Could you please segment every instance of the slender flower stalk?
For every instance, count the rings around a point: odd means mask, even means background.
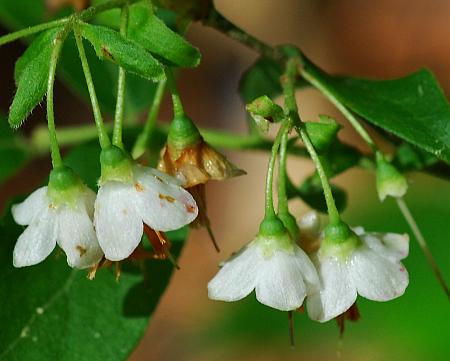
[[[126,78],[126,73],[125,68],[119,67],[118,83],[118,87],[115,113],[113,133],[112,141],[113,145],[123,149],[122,135],[122,131],[124,114],[125,92]],[[123,37],[127,38],[127,33],[129,17],[129,7],[126,3],[122,8],[121,12],[120,25],[120,33]]]
[[[285,133],[289,123],[283,122],[277,134],[272,147],[271,156],[268,166],[266,178],[265,199],[265,218],[274,217],[275,213],[273,201],[273,183],[274,171],[276,160],[283,135]]]
[[[279,153],[278,188],[278,213],[289,213],[288,204],[288,199],[286,191],[287,183],[287,150],[288,134],[288,130],[286,129],[282,136],[281,140]]]
[[[64,28],[56,37],[54,46],[53,51],[51,57],[47,87],[47,115],[49,139],[50,144],[51,156],[53,168],[61,167],[63,163],[59,148],[56,132],[54,114],[54,86],[56,69],[58,61],[65,39],[67,35],[67,31]]]
[[[299,57],[291,57],[286,64],[286,69],[282,80],[283,90],[285,98],[285,105],[292,122],[297,132],[303,140],[304,144],[314,163],[321,181],[327,206],[330,224],[338,224],[340,221],[340,216],[335,203],[329,182],[322,164],[317,153],[301,120],[298,113],[298,108],[295,96],[295,81],[298,74],[301,61]]]
[[[147,146],[150,138],[156,126],[157,119],[159,112],[162,100],[165,92],[167,81],[166,79],[159,81],[156,91],[154,95],[153,100],[151,107],[149,111],[148,117],[143,130],[137,139],[133,147],[132,152],[132,158],[137,159],[144,153]]]
[[[81,61],[83,70],[86,80],[93,110],[95,122],[97,128],[100,145],[102,149],[106,148],[112,144],[105,129],[103,120],[95,89],[94,83],[92,77],[87,58],[85,52],[80,32],[77,26],[75,24],[74,30],[75,38]]]

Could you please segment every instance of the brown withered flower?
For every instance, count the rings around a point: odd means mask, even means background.
[[[198,217],[190,225],[196,228],[201,227],[206,228],[217,251],[220,251],[212,231],[207,212],[205,185],[208,181],[213,180],[221,181],[232,177],[247,174],[228,161],[226,157],[217,151],[204,141],[198,129],[189,117],[185,116],[180,116],[174,118],[171,124],[168,135],[167,143],[162,150],[159,163],[157,169],[173,176],[181,181],[184,188],[188,190],[194,198],[198,206],[199,212]]]

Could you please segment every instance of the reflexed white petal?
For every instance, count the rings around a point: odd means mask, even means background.
[[[310,259],[300,247],[296,246],[294,248],[295,256],[295,260],[297,265],[301,270],[304,282],[306,286],[307,294],[310,294],[319,290],[320,288],[320,281],[316,269],[314,265]]]
[[[321,288],[320,292],[315,293],[307,297],[307,309],[310,318],[320,322],[325,322],[341,314],[351,307],[356,300],[357,294],[356,289],[350,277],[348,265],[346,261],[335,257],[319,257],[315,255],[312,260],[317,267],[321,283]]]
[[[86,268],[94,265],[102,258],[103,253],[98,242],[92,222],[83,204],[76,209],[64,206],[58,211],[58,235],[57,239],[59,246],[63,249],[66,254],[68,263],[71,267],[82,268]]]
[[[56,235],[55,212],[50,210],[47,208],[39,217],[35,217],[32,222],[19,237],[14,249],[13,256],[13,263],[15,267],[22,267],[36,264],[44,260],[53,250],[56,244]]]
[[[168,231],[177,229],[191,222],[197,217],[198,209],[196,204],[191,194],[179,186],[171,182],[166,181],[166,178],[162,178],[158,175],[154,174],[155,170],[150,171],[143,168],[145,167],[134,167],[134,172],[135,178],[136,208],[145,223],[155,230]]]
[[[47,186],[40,188],[36,190],[30,195],[20,204],[13,205],[11,209],[13,217],[16,223],[23,225],[27,225],[31,223],[33,217],[49,206],[50,200],[46,197],[47,191]]]
[[[256,285],[259,270],[263,261],[258,249],[255,245],[250,244],[242,249],[239,253],[230,258],[222,267],[216,275],[208,284],[208,296],[210,299],[230,302],[239,300],[245,297],[252,292]]]
[[[379,255],[369,248],[365,246],[361,246],[351,255],[351,265],[350,272],[358,292],[362,296],[369,299],[377,301],[385,301],[393,299],[402,295],[408,284],[408,274],[405,268],[401,263],[392,261],[384,257]]]
[[[258,301],[268,306],[284,311],[295,310],[301,306],[306,295],[306,287],[303,280],[302,267],[300,267],[296,258],[295,254],[286,252],[282,250],[276,250],[270,258],[265,259],[261,263],[256,288],[256,297]]]
[[[136,210],[134,202],[136,202],[135,191],[132,185],[126,184],[120,182],[108,181],[103,184],[98,193],[95,205],[95,213],[94,222],[98,240],[106,258],[113,261],[118,261],[128,257],[138,245],[141,239],[143,231],[143,226],[142,219]]]
[[[409,236],[406,234],[384,233],[369,233],[362,236],[361,238],[374,252],[392,260],[393,261],[398,261],[402,259],[406,258],[409,252]]]

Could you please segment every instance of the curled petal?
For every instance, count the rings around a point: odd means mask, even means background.
[[[401,263],[392,261],[376,253],[366,246],[361,246],[351,255],[351,274],[358,292],[362,296],[369,299],[377,301],[387,301],[401,296],[404,292],[408,284],[408,274],[405,268]]]
[[[158,175],[150,174],[141,167],[134,167],[135,181],[134,189],[135,195],[133,196],[136,201],[136,208],[142,220],[152,228],[156,230],[165,231],[175,230],[193,221],[197,216],[198,212],[198,208],[191,194],[178,185],[168,181],[168,178],[162,178]]]
[[[313,261],[318,270],[321,283],[321,290],[307,297],[307,307],[308,313],[311,319],[321,322],[325,322],[341,314],[350,308],[357,298],[357,292],[350,276],[347,262],[342,259],[334,257],[319,257],[315,254]]]
[[[104,183],[98,192],[97,199],[95,205],[95,214],[94,221],[99,243],[107,259],[114,261],[118,261],[127,258],[139,244],[143,233],[143,228],[142,219],[136,210],[134,203],[136,202],[135,191],[131,185],[113,181],[109,181]]]
[[[35,217],[32,222],[19,237],[14,249],[13,256],[13,263],[15,267],[21,267],[34,265],[43,261],[53,250],[56,244],[56,228],[54,211],[47,209],[39,217]]]
[[[289,253],[282,250],[276,250],[269,259],[264,259],[263,263],[260,267],[259,275],[256,288],[256,299],[263,304],[282,311],[289,311],[297,309],[301,306],[306,295],[306,287],[303,278],[302,267],[299,267],[298,261],[293,253]]]
[[[58,235],[58,244],[63,249],[66,254],[68,263],[71,267],[82,268],[90,267],[97,263],[102,258],[103,253],[98,242],[92,222],[85,208],[80,206],[78,210],[67,207],[65,207],[59,211],[58,220],[59,224]]]
[[[239,253],[232,257],[229,261],[225,262],[217,274],[208,284],[208,296],[210,299],[230,302],[242,299],[252,292],[256,285],[258,273],[262,260],[257,247],[250,245],[243,248]]]
[[[374,252],[379,254],[384,257],[388,258],[393,261],[398,261],[407,257],[409,252],[409,236],[406,234],[384,233],[385,234],[377,233],[369,233],[362,236],[361,238]]]
[[[30,224],[35,216],[41,212],[41,211],[49,206],[50,202],[46,195],[47,193],[47,186],[40,188],[36,190],[30,195],[20,204],[13,205],[11,210],[15,222],[21,225],[26,225]]]

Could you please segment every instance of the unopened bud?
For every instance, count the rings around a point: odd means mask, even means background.
[[[306,129],[309,136],[314,147],[319,153],[324,151],[336,140],[337,134],[341,127],[334,119],[328,116],[324,115],[319,115],[319,122],[305,122]]]
[[[254,120],[259,129],[264,132],[267,132],[269,128],[269,123],[280,122],[284,117],[283,109],[278,105],[273,102],[269,97],[264,95],[254,100],[245,107],[249,113]]]
[[[382,201],[388,196],[399,198],[403,197],[407,190],[408,186],[406,178],[389,162],[387,161],[381,153],[376,153],[376,185],[378,194],[381,201]]]

